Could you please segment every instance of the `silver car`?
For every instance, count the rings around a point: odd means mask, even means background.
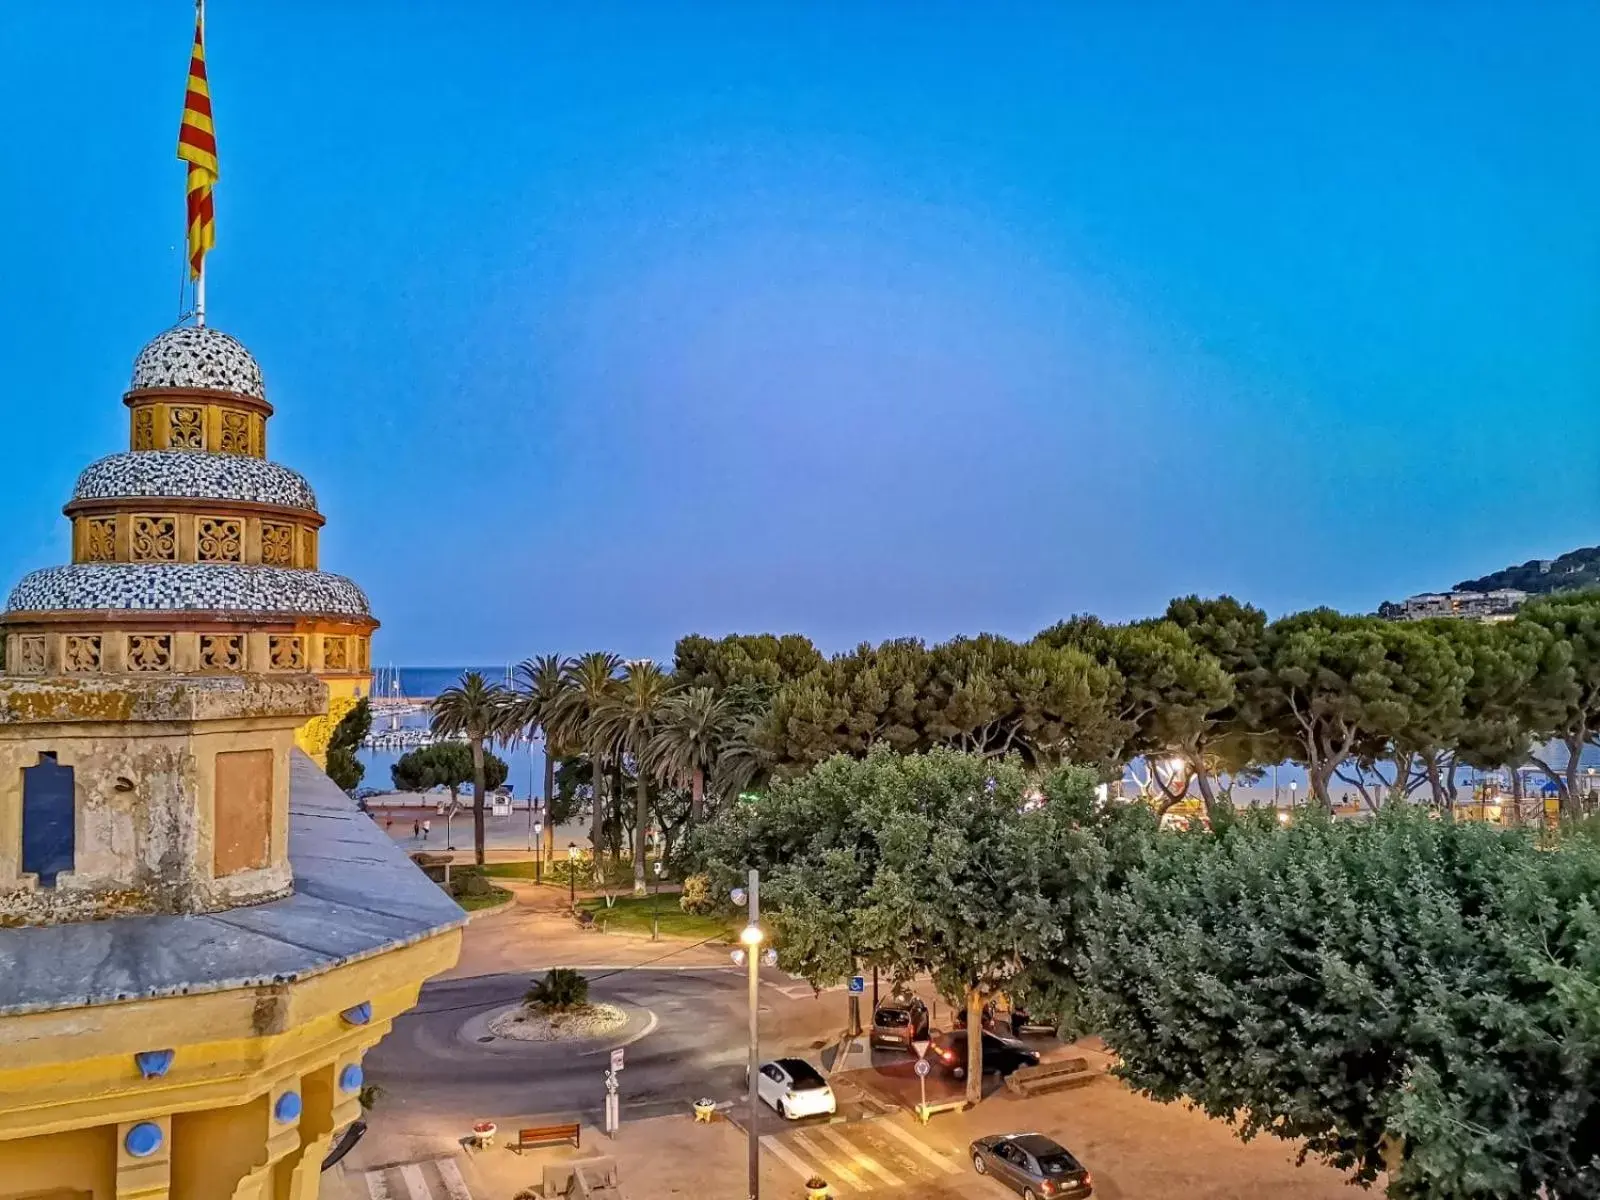
[[[978,1174],[992,1177],[1020,1193],[1024,1200],[1080,1200],[1093,1194],[1091,1175],[1068,1150],[1049,1138],[1037,1133],[1021,1133],[982,1137],[972,1142],[970,1148],[973,1167]]]

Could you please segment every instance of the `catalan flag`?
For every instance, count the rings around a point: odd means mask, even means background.
[[[203,16],[198,14],[176,157],[189,164],[187,179],[187,239],[191,279],[201,278],[204,256],[214,245],[214,213],[212,192],[219,175],[218,162],[204,55]]]

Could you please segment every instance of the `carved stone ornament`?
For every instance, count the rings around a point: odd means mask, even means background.
[[[172,663],[172,637],[168,634],[130,634],[128,641],[128,670],[137,672],[169,670]]]
[[[176,518],[171,516],[135,516],[133,520],[132,557],[134,561],[175,561],[177,556],[176,549]]]
[[[202,517],[197,522],[197,558],[203,562],[241,562],[243,555],[242,526],[240,520]]]

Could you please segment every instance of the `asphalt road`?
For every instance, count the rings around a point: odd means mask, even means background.
[[[393,1031],[366,1057],[367,1078],[384,1090],[383,1103],[413,1117],[526,1116],[594,1120],[601,1113],[610,1048],[627,1041],[619,1096],[627,1117],[684,1111],[689,1100],[706,1095],[723,1102],[743,1095],[747,1049],[746,976],[734,968],[665,969],[648,967],[589,973],[591,1001],[615,1004],[629,1013],[629,1025],[612,1036],[585,1042],[527,1043],[497,1038],[483,1043],[485,1016],[519,1001],[529,982],[528,972],[439,981],[424,986],[417,1007],[397,1020]],[[816,997],[781,972],[764,972],[761,991],[762,1059],[794,1054],[819,1062],[818,1052],[844,1025],[846,999],[839,991]]]

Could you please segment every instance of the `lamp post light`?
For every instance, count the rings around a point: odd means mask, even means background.
[[[542,883],[542,871],[543,849],[542,837],[543,831],[543,820],[534,821],[533,830],[533,836],[537,841],[538,848],[536,852],[536,884]]]
[[[569,864],[569,908],[575,909],[575,880],[579,851],[575,842],[569,842],[568,852]]]
[[[753,869],[749,872],[749,890],[735,888],[732,894],[735,905],[748,898],[748,923],[738,936],[742,947],[734,952],[735,962],[743,962],[747,969],[749,1043],[747,1075],[748,1105],[747,1136],[747,1188],[749,1200],[759,1200],[760,1189],[759,1170],[759,1052],[758,997],[760,948],[765,935],[759,925],[759,873]]]

